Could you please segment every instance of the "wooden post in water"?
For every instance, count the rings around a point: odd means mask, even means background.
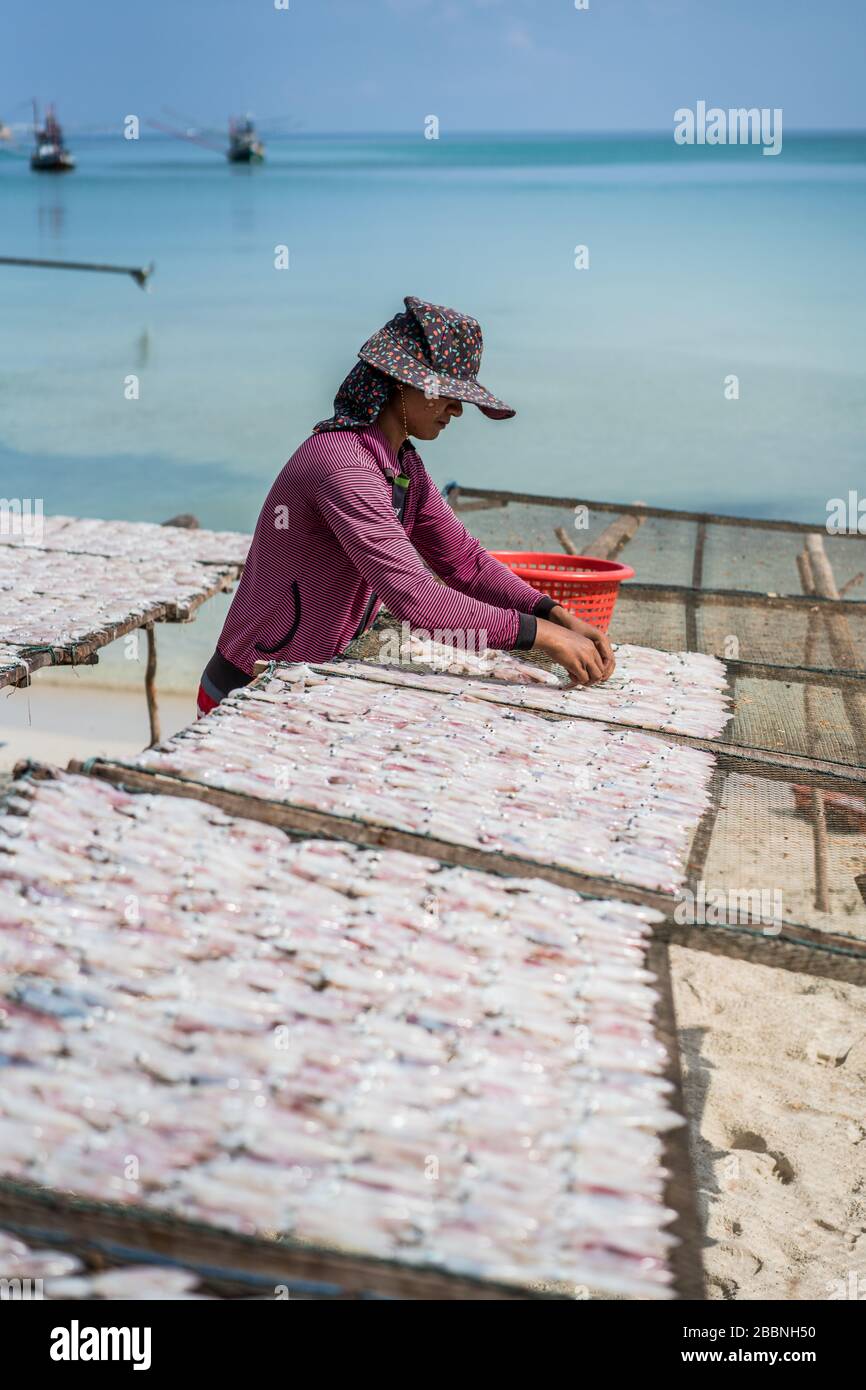
[[[138,267],[120,266],[101,263],[78,262],[44,259],[0,256],[0,265],[5,265],[35,268],[48,268],[128,275],[143,289],[147,288],[149,280],[155,268],[153,263],[146,267]]]

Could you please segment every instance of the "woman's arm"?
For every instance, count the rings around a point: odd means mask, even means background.
[[[521,643],[546,654],[561,664],[581,683],[608,678],[616,666],[613,652],[606,636],[527,584],[493,556],[471,535],[433,484],[425,469],[420,480],[422,492],[412,536],[419,552],[435,572],[453,588],[493,604],[513,607],[531,616],[536,625],[531,641]],[[566,640],[557,627],[573,633],[578,640]]]
[[[431,632],[442,631],[463,635],[468,650],[513,649],[523,636],[522,645],[530,645],[536,633],[528,628],[532,621],[512,604],[501,607],[440,584],[425,568],[419,555],[396,516],[381,475],[362,464],[351,464],[330,473],[315,494],[316,507],[361,575],[397,619]]]
[[[546,618],[554,602],[531,587],[495,558],[472,536],[447,503],[424,470],[417,483],[420,493],[412,539],[419,552],[434,571],[451,587],[489,603]]]

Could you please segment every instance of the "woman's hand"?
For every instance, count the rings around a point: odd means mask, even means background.
[[[556,605],[548,615],[548,619],[590,640],[595,646],[602,660],[604,669],[602,679],[606,679],[613,673],[616,663],[610,642],[606,635],[591,625],[578,618],[560,605]]]
[[[599,631],[557,606],[551,613],[549,619],[537,619],[536,641],[532,650],[543,653],[564,667],[574,684],[584,685],[607,679],[615,668],[615,661],[608,639]],[[564,615],[561,622],[557,617],[558,613]]]

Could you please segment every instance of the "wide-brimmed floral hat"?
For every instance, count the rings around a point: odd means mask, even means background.
[[[395,380],[422,390],[430,397],[447,397],[475,404],[484,414],[493,419],[511,418],[516,411],[494,396],[476,380],[483,348],[482,332],[477,320],[457,311],[409,296],[404,299],[406,311],[399,313],[365,343],[358,354],[360,359],[343,383],[335,398],[335,416],[316,425],[315,431],[361,428],[372,423],[386,403]]]

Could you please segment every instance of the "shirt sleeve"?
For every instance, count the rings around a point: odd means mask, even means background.
[[[522,580],[506,566],[494,558],[466,528],[440,493],[425,470],[419,480],[422,491],[413,532],[413,540],[422,556],[434,571],[453,588],[491,604],[513,608],[524,614],[547,617],[555,602]]]
[[[429,573],[393,510],[388,492],[380,474],[361,463],[349,464],[330,473],[316,491],[315,502],[320,514],[366,582],[398,620],[432,633],[455,634],[455,640],[464,640],[467,650],[500,649],[509,650],[528,637],[527,625],[513,605],[498,605],[442,585]]]

